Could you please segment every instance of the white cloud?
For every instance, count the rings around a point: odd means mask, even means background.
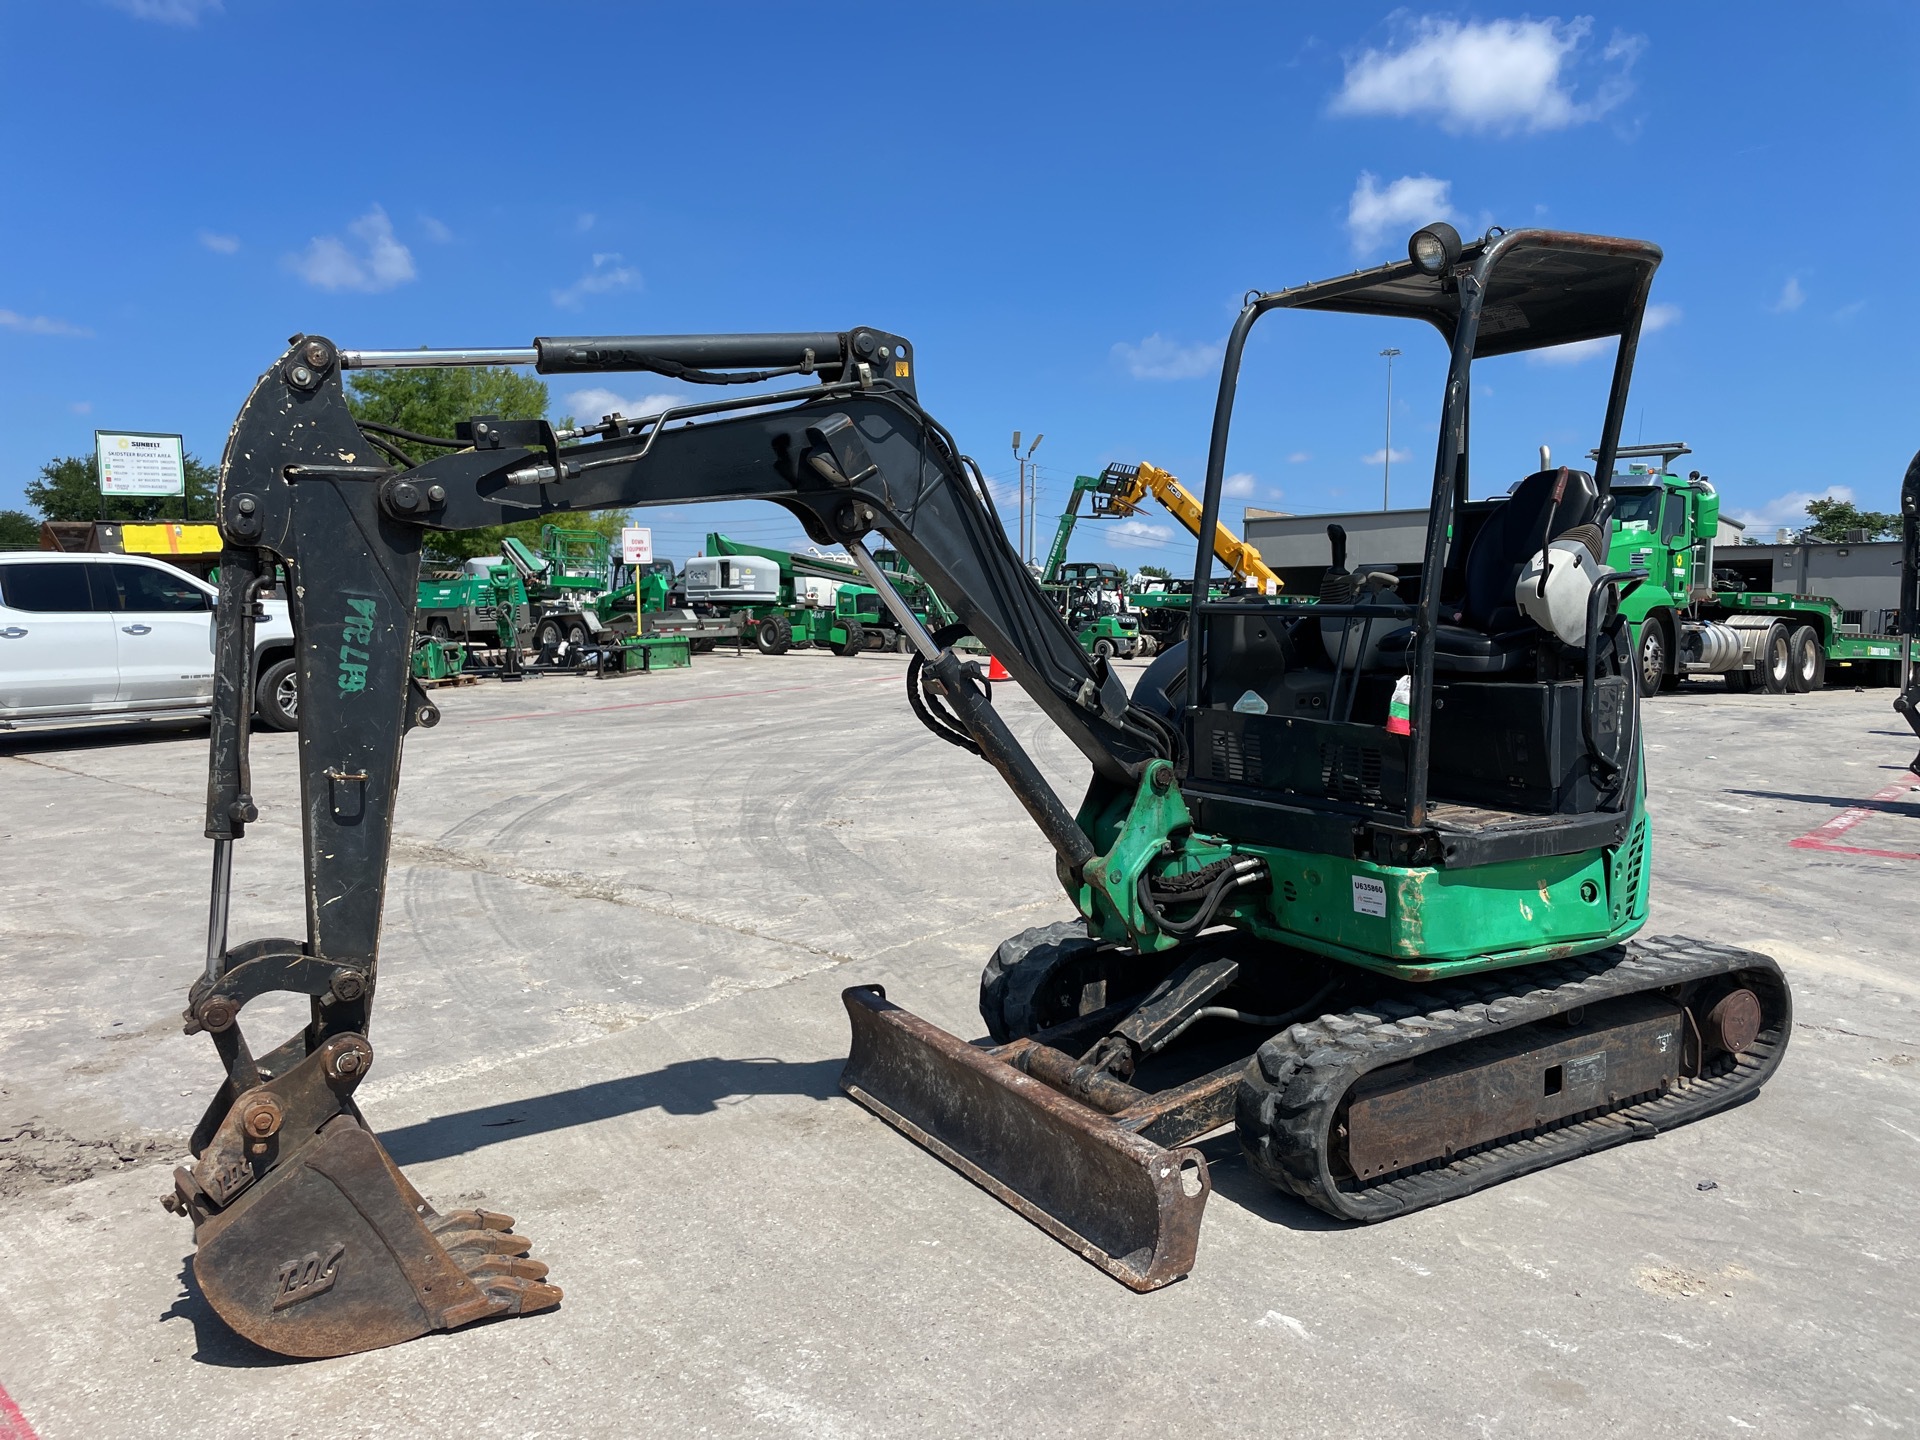
[[[135,18],[186,27],[196,26],[203,15],[222,13],[222,0],[109,0],[110,5]]]
[[[422,213],[416,218],[427,238],[435,243],[443,244],[451,242],[454,237],[453,232],[445,223],[434,217]]]
[[[1642,335],[1651,334],[1677,323],[1683,316],[1682,310],[1676,305],[1665,303],[1653,303],[1646,307],[1642,322]]]
[[[552,292],[553,303],[564,308],[578,308],[584,298],[638,287],[641,282],[640,272],[621,263],[624,257],[615,251],[593,254],[591,269],[572,285]]]
[[[597,220],[597,215],[592,212],[583,212],[576,218],[576,230],[581,233],[585,233],[593,228]]]
[[[1349,202],[1347,225],[1355,253],[1362,256],[1376,249],[1390,235],[1401,240],[1414,228],[1437,220],[1457,220],[1449,204],[1450,182],[1425,175],[1400,177],[1381,189],[1374,173],[1362,171]]]
[[[347,225],[348,234],[359,243],[357,249],[336,235],[314,237],[305,253],[287,256],[286,264],[311,285],[329,291],[383,292],[414,279],[416,273],[411,253],[395,236],[387,213],[377,203],[369,212]]]
[[[0,328],[19,331],[24,333],[50,336],[91,337],[92,331],[57,318],[39,315],[24,315],[10,310],[0,309]]]
[[[1246,498],[1254,495],[1256,488],[1256,478],[1251,472],[1239,472],[1225,477],[1222,489],[1223,496],[1235,498]]]
[[[1806,297],[1797,276],[1789,276],[1782,288],[1779,296],[1771,308],[1777,313],[1787,313],[1796,311],[1804,305]]]
[[[1119,342],[1112,347],[1112,354],[1122,362],[1135,379],[1170,380],[1195,378],[1211,372],[1220,362],[1224,347],[1219,343],[1180,345],[1156,332],[1146,337],[1136,345]]]
[[[1291,453],[1286,457],[1289,464],[1297,464],[1309,462],[1313,458],[1310,452],[1302,451],[1296,451]]]
[[[1616,337],[1606,336],[1526,352],[1526,362],[1532,366],[1568,366],[1580,364],[1596,357],[1615,353],[1617,342]]]
[[[85,415],[91,413],[93,406],[90,401],[77,401],[69,404],[70,412],[77,415]]]
[[[1817,499],[1832,499],[1852,503],[1856,496],[1849,486],[1831,485],[1820,491],[1794,491],[1766,500],[1759,507],[1730,510],[1730,514],[1745,526],[1747,536],[1769,544],[1774,538],[1775,531],[1781,528],[1797,530],[1812,522],[1805,509],[1808,502]]]
[[[571,412],[577,420],[593,423],[615,412],[631,419],[657,414],[673,406],[688,403],[692,397],[674,392],[649,393],[628,399],[609,389],[595,387],[571,392],[566,398]]]
[[[1017,478],[1005,478],[986,474],[983,470],[982,474],[995,505],[1010,514],[1017,509],[1021,501],[1019,482]]]
[[[1838,321],[1844,321],[1849,320],[1863,311],[1868,303],[1864,300],[1856,300],[1840,307],[1834,313],[1833,318]]]
[[[1366,50],[1348,64],[1344,84],[1330,107],[1334,114],[1432,118],[1451,133],[1555,130],[1596,119],[1620,104],[1632,92],[1628,73],[1644,47],[1644,38],[1617,34],[1601,53],[1601,62],[1611,68],[1601,76],[1590,100],[1576,100],[1569,70],[1586,45],[1593,25],[1589,16],[1563,23],[1554,18],[1463,23],[1443,17],[1402,20],[1394,46]]]
[[[1166,544],[1174,539],[1175,533],[1172,527],[1134,519],[1125,519],[1102,528],[1100,534],[1115,544],[1125,547],[1155,546]]]
[[[198,233],[199,242],[208,250],[220,255],[233,255],[240,249],[240,239],[236,236],[202,229]]]
[[[1361,463],[1371,466],[1380,466],[1386,463],[1389,457],[1384,447],[1361,457]],[[1396,448],[1391,451],[1390,459],[1394,463],[1404,463],[1412,458],[1412,451]]]

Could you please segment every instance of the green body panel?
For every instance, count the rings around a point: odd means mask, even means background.
[[[1106,639],[1122,654],[1130,653],[1131,649],[1137,642],[1139,627],[1137,619],[1130,616],[1100,615],[1078,632],[1076,637],[1082,649],[1089,654],[1094,653],[1097,640]]]
[[[1097,938],[1153,953],[1179,942],[1156,927],[1137,901],[1140,874],[1180,875],[1233,855],[1257,857],[1266,863],[1271,885],[1251,888],[1221,919],[1253,935],[1399,978],[1423,981],[1596,952],[1631,937],[1646,923],[1651,871],[1643,780],[1636,791],[1634,820],[1623,846],[1464,868],[1388,866],[1364,859],[1245,844],[1197,833],[1167,761],[1149,763],[1135,792],[1098,806],[1091,797],[1077,819],[1099,854],[1085,866],[1072,896]]]

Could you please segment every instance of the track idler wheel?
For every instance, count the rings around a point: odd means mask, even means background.
[[[337,1035],[281,1077],[266,1081],[236,1097],[191,1169],[178,1170],[169,1208],[189,1215],[195,1226],[194,1276],[212,1308],[234,1331],[267,1350],[294,1357],[331,1357],[374,1349],[495,1317],[539,1311],[559,1304],[561,1295],[508,1216],[480,1210],[435,1211],[406,1180],[355,1109],[348,1094],[371,1062],[372,1050],[361,1035]]]

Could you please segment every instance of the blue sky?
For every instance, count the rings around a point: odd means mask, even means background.
[[[1687,440],[1734,512],[1769,532],[1833,486],[1886,510],[1915,445],[1916,161],[1920,32],[1911,5],[1625,5],[1590,11],[1372,9],[1343,5],[934,5],[284,4],[258,0],[15,0],[0,7],[0,508],[50,456],[88,451],[94,427],[181,432],[210,461],[254,378],[296,329],[356,346],[525,345],[534,335],[888,327],[916,342],[922,399],[1011,494],[1010,431],[1040,432],[1042,544],[1074,474],[1137,458],[1200,478],[1222,339],[1244,292],[1311,280],[1400,254],[1411,229],[1445,214],[1466,230],[1537,223],[1652,238],[1665,248],[1626,437]],[[1380,504],[1387,345],[1403,348],[1394,379],[1394,500],[1415,501],[1431,468],[1442,359],[1436,338],[1388,321],[1277,316],[1257,331],[1236,420],[1231,503],[1309,512]],[[1603,356],[1488,364],[1476,400],[1476,494],[1504,491],[1544,441],[1562,460],[1595,444],[1607,375]],[[1188,565],[1192,544],[1154,515],[1081,526],[1075,557]],[[660,552],[684,557],[714,525],[771,544],[798,532],[771,506],[651,512]],[[672,388],[642,376],[552,381],[554,412],[584,415]]]

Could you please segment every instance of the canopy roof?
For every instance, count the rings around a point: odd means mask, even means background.
[[[1495,251],[1474,348],[1474,358],[1525,351],[1621,334],[1639,316],[1651,274],[1663,253],[1651,242],[1546,230],[1522,230],[1464,244],[1460,260],[1474,262],[1491,247]],[[1422,274],[1407,260],[1261,296],[1262,308],[1283,307],[1425,319],[1451,338],[1460,312],[1459,274],[1437,277]]]

